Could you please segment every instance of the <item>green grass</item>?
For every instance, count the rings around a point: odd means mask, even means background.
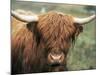
[[[92,21],[92,22],[85,25],[84,26],[83,32],[79,35],[75,43],[75,44],[74,48],[71,48],[68,55],[67,62],[68,65],[67,66],[69,70],[80,70],[95,69],[96,67],[96,25],[95,21]],[[13,1],[12,2],[12,9],[20,9],[31,11],[34,13],[40,14],[41,7],[44,7],[42,6],[46,7],[46,12],[53,11],[57,11],[62,12],[66,14],[70,14],[74,16],[86,17],[87,16],[91,15],[91,13],[90,12],[86,12],[86,9],[85,11],[84,6],[80,6],[76,5],[78,6],[74,5],[75,6],[71,5],[66,5],[60,4],[62,5],[54,4],[48,4],[27,2],[19,2],[21,3]]]

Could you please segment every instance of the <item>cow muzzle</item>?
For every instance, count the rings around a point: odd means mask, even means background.
[[[49,63],[49,65],[54,66],[58,66],[62,64],[64,60],[64,53],[49,53],[48,57]]]

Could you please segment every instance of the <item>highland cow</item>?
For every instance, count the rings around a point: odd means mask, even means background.
[[[20,14],[14,11],[12,11],[12,32],[11,57],[12,70],[12,74],[25,73],[31,73],[48,72],[65,71],[67,70],[66,64],[66,60],[69,49],[74,42],[77,37],[79,34],[83,29],[83,25],[95,19],[95,15],[90,16],[86,18],[77,18],[69,15],[61,14],[63,13],[53,12],[49,12],[49,13],[38,16],[34,15],[31,16]]]

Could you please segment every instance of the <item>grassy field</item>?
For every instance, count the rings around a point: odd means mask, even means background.
[[[85,25],[84,24],[84,29],[82,33],[80,34],[75,43],[75,46],[71,48],[68,55],[67,62],[68,66],[67,64],[68,69],[72,71],[73,69],[73,71],[76,70],[80,70],[95,69],[96,67],[96,21],[93,21],[89,23]],[[62,12],[66,14],[70,14],[74,16],[81,17],[85,17],[91,15],[92,13],[88,11],[87,13],[87,9],[86,11],[85,6],[72,5],[60,4],[49,4],[30,2],[16,2],[13,0],[12,0],[12,4],[11,8],[14,10],[18,9],[22,9],[26,11],[32,11],[32,12],[37,14],[41,14],[41,10],[44,6],[45,10],[46,8],[45,12],[53,11],[57,11]]]

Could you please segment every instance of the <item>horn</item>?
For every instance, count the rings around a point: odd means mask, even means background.
[[[78,18],[74,17],[74,23],[77,23],[81,25],[88,23],[96,18],[96,17],[97,16],[93,15],[85,18]]]
[[[20,14],[14,11],[11,11],[11,15],[18,19],[19,20],[25,22],[37,22],[39,18],[38,17],[37,15],[28,16],[30,15],[27,16],[27,15]]]

